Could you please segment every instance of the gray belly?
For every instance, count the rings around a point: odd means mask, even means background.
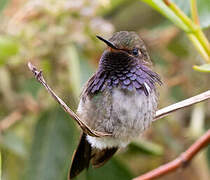
[[[116,88],[112,90],[107,90],[102,93],[100,93],[91,98],[86,96],[86,99],[80,101],[77,112],[81,119],[87,123],[92,129],[99,131],[111,133],[113,134],[113,139],[117,140],[121,140],[123,142],[128,142],[140,134],[146,129],[148,128],[152,121],[154,117],[157,106],[157,99],[155,91],[151,91],[147,97],[143,92],[140,94],[135,91],[129,92],[131,91]],[[112,143],[116,144],[115,142]]]

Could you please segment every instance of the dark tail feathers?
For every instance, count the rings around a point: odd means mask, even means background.
[[[116,147],[108,149],[99,150],[99,149],[92,148],[91,146],[86,139],[86,135],[84,132],[81,137],[80,142],[78,146],[76,151],[73,156],[72,163],[69,173],[69,177],[68,178],[69,180],[72,179],[78,175],[84,169],[89,167],[89,163],[91,162],[92,166],[96,168],[103,166],[114,154],[117,150],[118,148]]]

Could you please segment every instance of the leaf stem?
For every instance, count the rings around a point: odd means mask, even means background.
[[[200,25],[200,23],[197,9],[197,5],[196,0],[192,0],[190,1],[191,11],[191,15],[193,20],[195,24]]]
[[[195,34],[196,36],[204,47],[207,52],[207,53],[209,57],[209,59],[207,61],[209,64],[210,62],[210,44],[208,40],[201,29],[199,28],[196,32]]]
[[[191,29],[195,30],[199,27],[197,26],[196,26],[186,14],[174,3],[168,0],[167,2],[168,4],[168,6],[183,22]]]
[[[209,57],[209,56],[204,48],[198,39],[194,34],[188,34],[188,37],[192,42],[196,48],[203,58],[208,64],[210,62]]]
[[[197,49],[201,54],[204,59],[207,63],[210,63],[210,45],[207,38],[206,37],[202,31],[199,25],[194,23],[177,5],[169,0],[165,1],[164,1],[173,12],[188,26],[191,31],[185,33],[189,34],[193,34],[197,40],[196,42],[194,39],[195,38],[190,38],[190,39],[193,43]],[[194,14],[195,12],[197,17],[197,10],[194,9],[193,12]],[[201,52],[201,45],[203,50]],[[188,37],[190,37],[189,35]]]

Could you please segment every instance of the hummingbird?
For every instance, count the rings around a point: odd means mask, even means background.
[[[156,85],[162,83],[159,75],[152,70],[152,63],[143,40],[134,32],[122,31],[113,34],[111,38],[107,40],[99,36],[95,36],[100,40],[104,42],[107,46],[100,59],[98,68],[94,75],[88,80],[83,89],[77,111],[78,116],[93,130],[106,133],[110,133],[112,137],[94,137],[89,135],[84,132],[82,133],[78,147],[74,154],[71,167],[69,173],[69,179],[73,179],[75,177],[83,170],[89,167],[89,163],[95,168],[103,166],[117,151],[120,148],[126,147],[132,140],[144,132],[150,125],[154,118],[158,102]]]

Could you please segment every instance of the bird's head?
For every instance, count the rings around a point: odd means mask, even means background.
[[[131,31],[132,32],[124,31],[119,31],[121,32],[116,32],[111,38],[107,40],[99,36],[96,37],[107,44],[108,48],[106,51],[106,53],[110,54],[120,54],[120,56],[128,57],[128,59],[132,59],[137,60],[137,59],[142,63],[147,65],[151,65],[151,61],[145,45],[143,41],[136,33]],[[127,58],[122,58],[125,59]]]

